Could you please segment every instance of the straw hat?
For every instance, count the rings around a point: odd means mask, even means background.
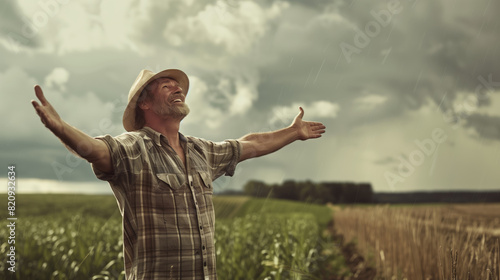
[[[123,124],[124,128],[128,131],[132,131],[137,130],[142,128],[140,127],[136,127],[135,121],[136,117],[136,104],[139,97],[144,88],[152,81],[156,79],[166,77],[171,78],[177,81],[185,94],[187,94],[189,87],[189,80],[187,76],[183,71],[176,69],[168,69],[157,73],[147,70],[142,70],[139,74],[131,88],[129,92],[128,99],[128,104],[124,112],[123,119]]]

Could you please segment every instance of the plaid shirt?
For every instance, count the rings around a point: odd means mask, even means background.
[[[187,172],[180,158],[169,144],[166,137],[150,128],[146,127],[137,131],[126,133],[113,138],[109,135],[97,137],[106,143],[110,151],[114,170],[113,174],[106,174],[92,167],[97,178],[108,181],[113,191],[123,218],[123,246],[126,276],[127,280],[138,279],[216,279],[216,261],[214,241],[215,217],[212,199],[213,192],[212,181],[224,174],[232,177],[240,156],[241,148],[239,141],[233,140],[217,143],[194,137],[186,137],[179,133],[180,139],[186,155]]]

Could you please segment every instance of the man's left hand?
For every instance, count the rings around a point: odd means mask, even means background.
[[[315,138],[319,138],[325,131],[326,127],[322,123],[318,122],[303,121],[302,119],[304,115],[304,111],[302,107],[299,107],[300,111],[296,117],[291,125],[291,127],[297,130],[299,140],[306,140]]]

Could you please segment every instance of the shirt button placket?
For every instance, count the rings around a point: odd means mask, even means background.
[[[204,278],[205,280],[209,280],[208,267],[207,260],[208,258],[206,252],[206,246],[204,245],[206,242],[205,238],[202,224],[201,215],[199,211],[198,202],[197,202],[195,193],[193,180],[190,177],[190,187],[195,205],[196,210],[199,229],[201,242],[202,242],[202,256],[203,266]]]
[[[202,250],[203,268],[205,276],[205,279],[209,279],[208,274],[208,270],[207,261],[208,259],[207,254],[205,249],[206,249],[205,245],[204,245],[206,241],[205,242],[205,237],[201,220],[199,219],[198,221],[199,227],[202,243]],[[199,212],[198,213],[199,215]]]

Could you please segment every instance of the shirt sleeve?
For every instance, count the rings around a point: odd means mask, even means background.
[[[207,152],[209,167],[212,172],[212,181],[223,175],[229,176],[233,176],[235,171],[236,165],[238,164],[241,152],[241,144],[236,140],[226,140],[222,142],[214,142],[205,140],[206,149],[208,153]]]
[[[98,169],[92,164],[92,170],[98,179],[110,182],[126,187],[129,178],[131,174],[138,173],[142,167],[141,151],[135,138],[122,135],[115,137],[108,135],[95,137],[95,138],[104,142],[107,146],[109,150],[113,168],[113,173],[106,173]]]

